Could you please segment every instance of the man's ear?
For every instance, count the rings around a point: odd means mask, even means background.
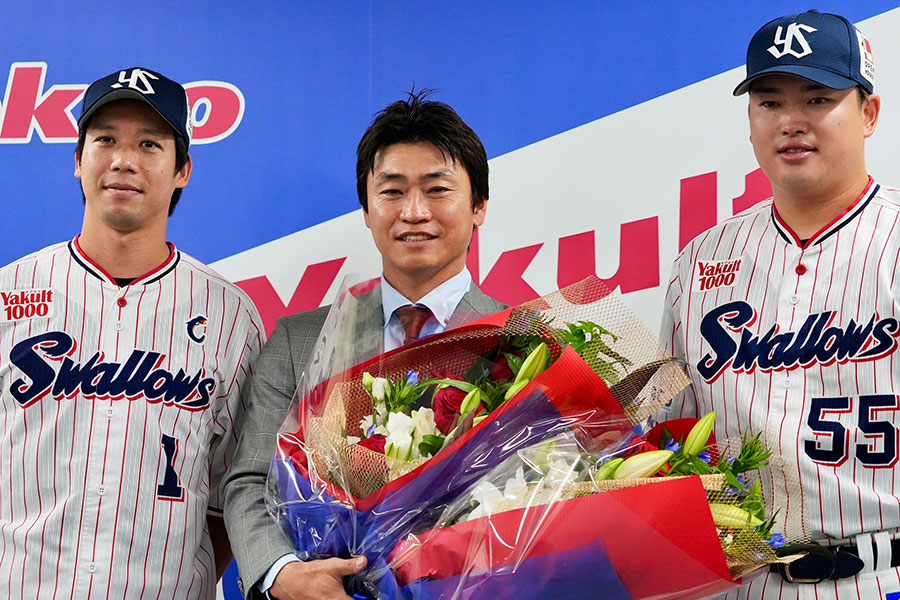
[[[867,138],[874,134],[880,112],[881,100],[880,96],[871,93],[865,100],[861,109],[863,113],[864,125],[864,136]]]
[[[184,188],[188,184],[192,170],[192,159],[190,155],[188,155],[187,160],[180,170],[175,174],[175,188]]]
[[[473,208],[473,222],[476,227],[482,225],[485,219],[488,200],[485,197],[480,203]]]

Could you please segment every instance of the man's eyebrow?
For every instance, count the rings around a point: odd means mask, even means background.
[[[782,93],[784,92],[784,88],[774,85],[768,85],[766,86],[753,86],[750,90],[750,94],[767,94]],[[801,92],[812,92],[826,90],[831,90],[831,88],[812,82],[802,88]]]
[[[423,174],[420,178],[420,180],[428,180],[437,179],[450,176],[452,173],[448,171],[434,171],[436,172],[431,172]]]
[[[139,130],[139,133],[147,135],[152,135],[160,137],[165,137],[169,134],[169,130],[155,127],[144,127]]]
[[[401,173],[391,172],[387,171],[383,171],[374,176],[376,180],[387,181],[401,180],[405,180],[406,176]]]
[[[139,134],[146,135],[150,135],[160,137],[167,137],[168,131],[164,129],[156,127],[143,127],[138,132]],[[103,131],[111,131],[113,132],[118,131],[118,127],[111,123],[106,123],[102,122],[91,123],[89,129],[95,129]]]
[[[770,86],[754,86],[749,90],[751,94],[767,94],[778,93],[782,91],[782,89],[776,86]]]

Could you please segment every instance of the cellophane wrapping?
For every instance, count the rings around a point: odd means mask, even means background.
[[[679,364],[666,354],[661,343],[600,280],[593,278],[495,315],[469,315],[467,323],[392,351],[359,360],[359,346],[370,342],[372,305],[380,309],[377,285],[346,282],[330,312],[312,360],[301,379],[295,402],[280,431],[269,479],[268,506],[293,541],[302,560],[366,555],[367,570],[345,580],[346,591],[359,597],[385,599],[560,598],[586,594],[608,598],[697,598],[734,588],[733,578],[748,571],[748,565],[730,564],[709,510],[710,493],[728,501],[722,482],[696,476],[624,482],[594,481],[595,469],[611,456],[626,456],[641,451],[651,416],[690,383]],[[360,445],[363,418],[373,413],[373,399],[363,386],[363,374],[392,381],[446,377],[464,379],[476,363],[492,367],[503,362],[496,350],[506,340],[536,335],[545,339],[551,355],[550,366],[509,399],[450,441],[434,457],[400,458]],[[552,334],[566,324],[590,321],[607,329],[610,353],[582,356]],[[752,569],[772,559],[750,548],[741,557]],[[418,406],[427,407],[437,394],[434,388],[422,396]]]

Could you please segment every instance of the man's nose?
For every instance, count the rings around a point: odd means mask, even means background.
[[[414,222],[421,222],[430,218],[430,210],[427,200],[421,192],[416,189],[407,194],[400,217],[407,221]]]

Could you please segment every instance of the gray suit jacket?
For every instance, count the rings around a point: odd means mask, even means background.
[[[256,586],[279,558],[293,552],[293,545],[268,513],[264,500],[268,470],[274,453],[276,435],[292,403],[300,375],[307,370],[330,307],[326,306],[279,319],[275,330],[262,350],[254,369],[250,384],[250,399],[237,450],[225,484],[224,497],[224,518],[240,574],[238,585],[247,598],[261,597]],[[356,324],[357,337],[352,363],[356,364],[381,352],[384,326],[380,287],[376,287],[373,291],[360,297],[360,322]],[[497,312],[507,307],[482,293],[473,283],[458,305],[448,325],[457,326],[485,314]]]

